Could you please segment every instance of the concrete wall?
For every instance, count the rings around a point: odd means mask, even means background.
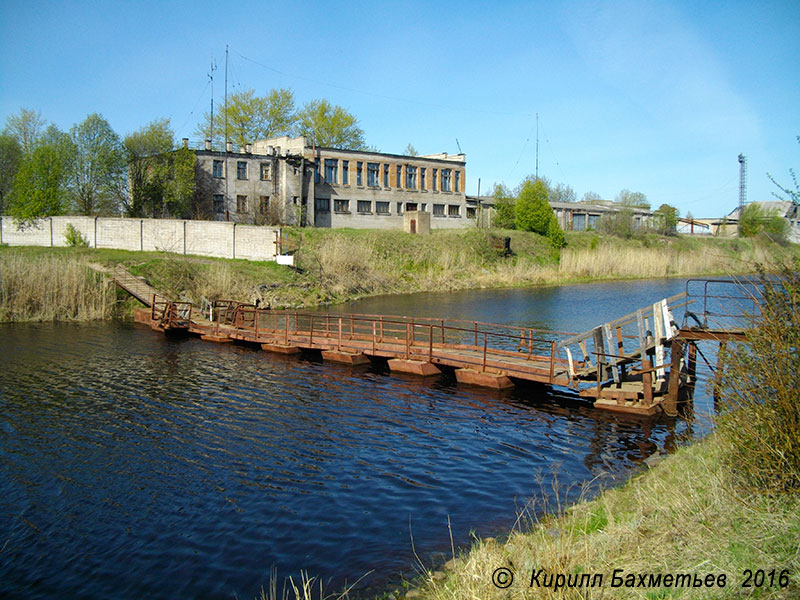
[[[67,246],[64,233],[69,223],[89,241],[89,247],[168,252],[253,260],[275,260],[276,242],[280,234],[280,228],[262,226],[244,225],[227,222],[157,219],[104,218],[73,216],[59,216],[42,219],[20,230],[14,218],[0,216],[0,242],[10,245]]]

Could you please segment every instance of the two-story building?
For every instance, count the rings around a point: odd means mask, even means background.
[[[296,224],[320,227],[388,228],[402,229],[404,212],[421,211],[431,213],[431,228],[467,227],[471,222],[467,214],[465,156],[442,154],[419,156],[407,156],[375,152],[345,150],[311,146],[303,136],[294,138],[283,137],[257,141],[235,151],[230,143],[225,152],[213,150],[208,140],[203,150],[197,150],[197,193],[209,198],[214,219],[251,223]]]

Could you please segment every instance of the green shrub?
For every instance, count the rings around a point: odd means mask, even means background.
[[[69,247],[88,247],[89,243],[88,239],[70,223],[68,223],[65,229],[64,237],[66,242]]]
[[[800,367],[800,260],[796,259],[784,267],[779,276],[761,275],[760,282],[763,290],[755,300],[760,313],[753,315],[746,342],[736,345],[724,353],[720,392],[722,400],[721,414],[718,419],[718,431],[727,448],[725,459],[743,487],[772,492],[800,491]]]

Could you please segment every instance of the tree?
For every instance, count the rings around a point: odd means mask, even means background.
[[[771,174],[767,173],[768,177],[776,187],[780,190],[782,194],[772,191],[773,195],[780,200],[785,201],[790,201],[796,204],[800,204],[800,184],[794,170],[790,168],[789,171],[794,187],[794,189],[784,186],[776,181]],[[800,135],[796,137],[799,144],[800,142]]]
[[[503,184],[495,184],[491,195],[495,200],[495,213],[494,226],[498,228],[509,229],[514,228],[515,214],[515,200],[512,195],[510,190]]]
[[[5,199],[11,189],[16,174],[19,168],[22,158],[22,150],[16,138],[9,134],[0,134],[0,215],[4,214],[5,204]]]
[[[154,216],[157,211],[154,199],[160,204],[164,193],[159,189],[163,180],[159,175],[159,167],[163,161],[162,156],[174,148],[174,134],[168,118],[153,121],[142,128],[126,136],[123,145],[127,154],[129,191],[123,203],[126,214],[133,217]]]
[[[622,205],[633,208],[637,208],[650,209],[650,204],[646,197],[646,195],[640,192],[633,192],[624,188],[616,197],[615,202]]]
[[[8,213],[23,224],[28,224],[42,217],[65,214],[69,203],[67,185],[69,157],[65,157],[54,145],[40,145],[22,160],[9,195]]]
[[[364,132],[358,125],[357,118],[340,106],[336,106],[324,99],[308,102],[298,114],[298,133],[309,138],[313,137],[317,146],[354,150],[365,150],[367,147],[364,140]]]
[[[414,157],[419,156],[419,153],[414,146],[410,143],[409,143],[405,149],[404,151],[404,155]]]
[[[662,204],[653,214],[657,230],[664,235],[670,235],[675,233],[677,228],[679,213],[678,209],[668,204]]]
[[[240,147],[258,140],[292,134],[297,120],[294,96],[290,89],[273,89],[265,96],[256,96],[254,90],[250,89],[233,93],[228,97],[227,106],[222,107],[215,115],[212,124],[210,113],[206,113],[203,121],[197,128],[196,133],[206,139],[211,139],[214,145],[224,141],[227,120],[228,139]]]
[[[779,241],[784,241],[789,231],[789,224],[776,210],[769,211],[758,203],[751,203],[746,206],[740,215],[739,220],[739,235],[743,237],[753,237],[763,232],[770,237]]]
[[[591,191],[587,191],[584,195],[582,199],[583,202],[592,203],[596,203],[602,201],[602,197],[598,193]]]
[[[39,141],[43,129],[44,129],[46,122],[41,116],[40,112],[29,109],[23,108],[18,115],[12,115],[7,118],[4,132],[16,138],[24,155],[30,155]]]
[[[559,202],[572,203],[577,202],[577,197],[576,193],[568,184],[559,183],[549,188],[549,200],[552,202]]]
[[[113,130],[110,125],[101,115],[95,113],[90,115],[81,123],[72,127],[70,131],[70,137],[75,147],[75,153],[70,176],[70,185],[77,214],[90,215],[117,212],[119,202],[123,199],[125,186],[126,159],[124,149],[118,135]]]
[[[548,203],[548,196],[547,187],[542,179],[535,182],[525,181],[516,201],[515,212],[515,224],[517,229],[535,232],[543,235],[547,234],[550,216],[554,214]]]

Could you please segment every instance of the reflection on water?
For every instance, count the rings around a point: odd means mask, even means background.
[[[374,587],[399,572],[408,572],[414,560],[410,537],[423,558],[450,548],[448,517],[456,543],[468,544],[471,529],[481,536],[501,533],[513,524],[517,510],[557,472],[559,487],[574,498],[583,483],[599,476],[604,485],[626,476],[648,455],[694,433],[683,421],[651,421],[598,413],[569,397],[557,398],[534,386],[499,393],[459,386],[447,376],[429,382],[389,375],[384,364],[352,369],[321,362],[315,357],[281,357],[244,347],[168,338],[132,324],[0,326],[3,377],[0,381],[0,510],[0,590],[12,596],[96,598],[254,597],[275,566],[282,577],[305,569],[335,587],[375,570],[362,584]],[[597,315],[610,318],[682,289],[681,281],[632,284],[437,294],[366,300],[338,310],[447,316],[577,331],[597,324]]]

